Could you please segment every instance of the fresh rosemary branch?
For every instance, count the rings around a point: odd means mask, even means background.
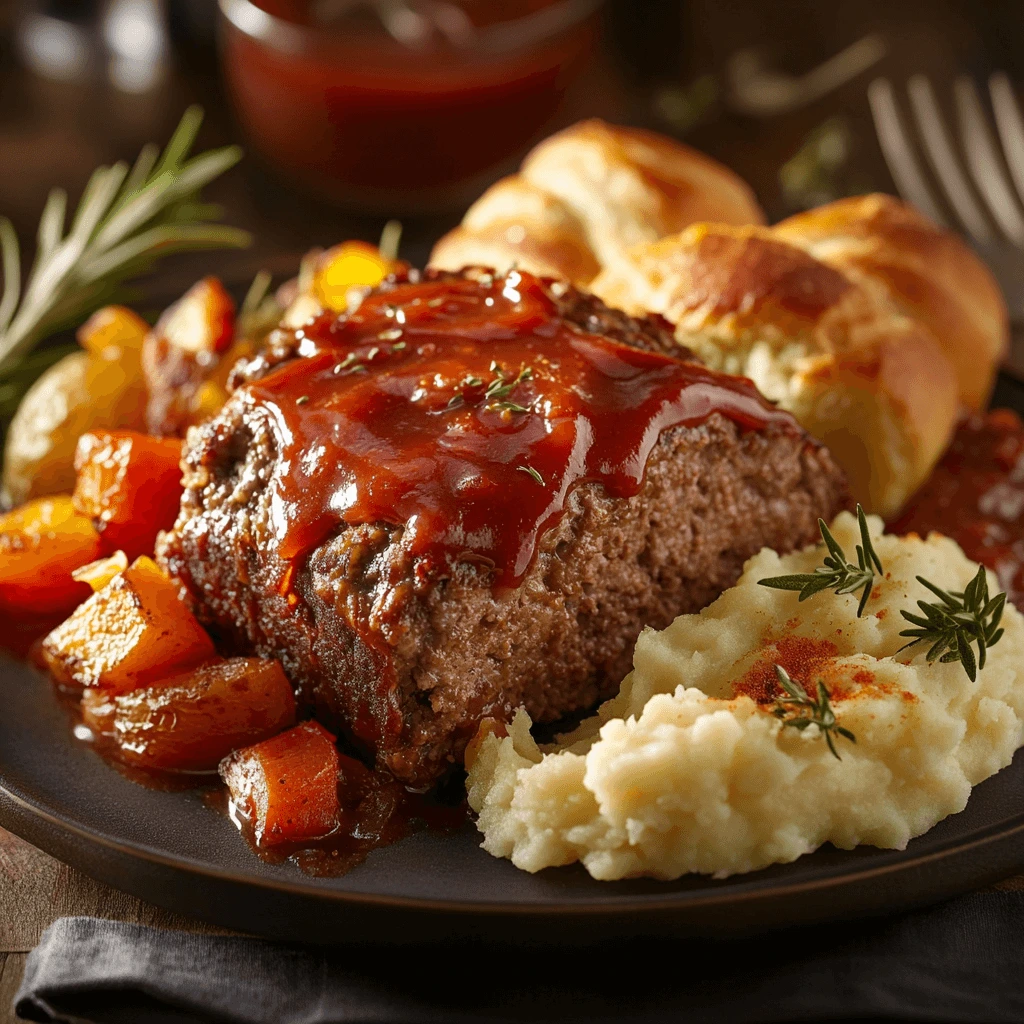
[[[823,540],[829,552],[824,561],[813,573],[787,575],[762,579],[757,583],[768,588],[800,592],[800,602],[824,590],[834,590],[836,594],[848,594],[863,589],[857,613],[860,618],[872,593],[875,571],[880,575],[884,572],[881,563],[871,541],[864,511],[859,503],[856,510],[860,529],[862,543],[857,546],[857,565],[848,562],[843,549],[836,540],[823,520],[818,521]]]
[[[913,638],[901,650],[926,642],[931,644],[926,656],[929,663],[937,659],[943,663],[960,662],[972,682],[976,680],[977,671],[985,666],[987,649],[998,643],[1004,632],[999,626],[1006,599],[1005,592],[990,599],[985,568],[980,566],[977,574],[962,592],[946,592],[919,575],[916,579],[939,598],[939,602],[918,601],[921,615],[902,610],[901,615],[916,628],[904,630],[899,635]],[[978,649],[977,658],[971,644],[976,642]]]
[[[792,727],[801,731],[811,725],[817,725],[836,760],[841,760],[834,741],[834,734],[856,743],[856,737],[850,730],[838,725],[830,703],[828,691],[820,679],[817,683],[817,699],[812,699],[800,684],[792,679],[783,667],[776,663],[775,670],[778,681],[787,696],[777,699],[773,713],[782,720],[784,726]]]
[[[40,219],[34,263],[22,288],[20,245],[9,218],[0,218],[0,246],[5,284],[0,299],[0,371],[9,371],[12,363],[48,335],[83,320],[90,312],[115,298],[122,282],[151,268],[159,257],[172,252],[244,246],[251,242],[247,231],[208,222],[218,214],[216,209],[200,202],[201,188],[237,163],[242,153],[237,146],[227,146],[188,158],[203,117],[199,107],[189,107],[163,152],[151,144],[144,147],[132,167],[123,162],[97,169],[87,184],[66,235],[67,193],[60,189],[52,190]]]

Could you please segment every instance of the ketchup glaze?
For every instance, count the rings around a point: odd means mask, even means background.
[[[466,561],[490,573],[496,587],[514,587],[530,569],[541,535],[560,521],[574,487],[596,481],[611,495],[627,498],[640,492],[649,455],[665,429],[698,424],[717,411],[745,429],[760,429],[772,420],[792,425],[792,417],[768,404],[749,381],[591,333],[563,318],[549,285],[525,272],[510,271],[506,277],[429,274],[373,292],[349,315],[325,314],[295,334],[296,357],[240,388],[239,398],[269,416],[280,447],[280,469],[269,482],[277,555],[295,565],[343,524],[388,523],[405,529],[400,540],[413,560],[417,585],[452,574]]]
[[[933,530],[955,539],[968,557],[994,571],[1009,600],[1024,611],[1024,422],[1010,409],[996,409],[983,415],[976,414],[962,421],[943,459],[897,519],[887,525],[890,531],[901,535],[912,531],[923,537]]]

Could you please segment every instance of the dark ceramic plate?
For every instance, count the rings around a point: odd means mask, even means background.
[[[626,935],[700,935],[745,932],[841,917],[884,913],[944,898],[1024,869],[1024,749],[1010,766],[975,789],[965,811],[944,821],[900,852],[865,847],[849,852],[825,848],[794,863],[720,881],[692,876],[670,884],[643,880],[614,883],[593,882],[579,865],[528,875],[481,851],[472,823],[455,833],[423,832],[377,852],[342,878],[307,877],[291,864],[266,865],[254,856],[228,819],[208,808],[198,794],[151,791],[130,781],[71,736],[68,717],[45,679],[21,663],[0,659],[0,825],[98,879],[156,904],[244,931],[303,941],[383,940],[394,942],[468,937],[555,942],[597,940]],[[1024,388],[1003,378],[996,401],[1024,411]]]

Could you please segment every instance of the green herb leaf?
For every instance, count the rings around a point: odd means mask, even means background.
[[[516,470],[524,472],[531,476],[538,484],[542,485],[544,484],[544,480],[542,476],[534,467],[528,465],[526,466],[518,466]]]
[[[975,681],[979,670],[984,668],[987,651],[1001,639],[1003,631],[999,626],[1005,605],[1006,596],[1003,592],[990,600],[986,570],[980,565],[978,572],[963,592],[947,592],[919,575],[917,580],[939,598],[938,602],[917,601],[920,615],[902,609],[901,615],[916,628],[904,630],[899,635],[912,638],[900,651],[922,643],[931,644],[925,658],[930,662],[938,660],[942,663],[960,662],[971,681]],[[971,645],[977,645],[977,657]]]
[[[824,564],[811,573],[786,575],[758,580],[759,585],[775,589],[795,591],[800,592],[799,601],[804,600],[826,590],[832,590],[838,595],[862,591],[857,613],[858,618],[862,615],[873,589],[875,573],[883,574],[882,565],[873,547],[862,507],[859,503],[856,509],[861,535],[861,544],[857,545],[857,565],[849,562],[842,547],[835,539],[825,522],[819,518],[818,522],[823,541],[829,553],[824,559]]]
[[[777,679],[786,696],[777,699],[773,711],[775,715],[783,720],[783,725],[802,731],[811,725],[816,725],[825,739],[830,751],[837,760],[842,760],[834,743],[834,734],[856,744],[856,737],[851,731],[838,725],[835,714],[831,706],[828,691],[821,680],[817,681],[816,698],[811,698],[800,684],[791,678],[781,665],[775,664],[775,670]]]
[[[145,146],[132,168],[123,162],[96,170],[84,190],[69,230],[65,235],[66,195],[61,189],[52,191],[42,214],[37,235],[37,258],[22,288],[19,243],[9,220],[0,217],[0,248],[5,282],[0,303],[0,372],[10,373],[13,364],[45,337],[63,327],[81,322],[92,311],[117,297],[118,285],[150,269],[160,256],[173,252],[245,246],[252,240],[245,230],[203,222],[213,211],[198,200],[203,187],[237,163],[242,154],[237,146],[228,146],[188,158],[202,120],[202,110],[194,106],[188,109],[162,155],[154,146]]]

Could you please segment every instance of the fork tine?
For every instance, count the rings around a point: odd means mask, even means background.
[[[929,80],[924,75],[916,75],[909,81],[908,92],[928,157],[952,207],[976,243],[987,244],[992,242],[993,234],[980,207],[973,194],[965,174],[955,154],[947,133],[941,113]]]
[[[993,217],[1009,239],[1024,247],[1024,221],[1012,187],[1002,167],[996,143],[973,81],[968,76],[959,76],[953,86],[966,158],[976,186],[986,202]]]
[[[897,106],[893,88],[888,79],[878,78],[871,82],[868,89],[868,98],[880,145],[897,190],[902,197],[917,207],[939,225],[946,225],[946,219],[940,210],[918,160]]]
[[[1024,201],[1024,121],[1011,84],[1006,74],[999,72],[990,77],[989,86],[997,127],[1008,166],[1020,197]]]

